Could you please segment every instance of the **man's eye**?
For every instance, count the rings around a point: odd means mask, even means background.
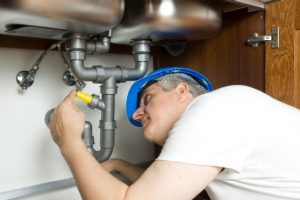
[[[151,99],[152,96],[148,94],[146,96],[145,94],[144,101],[144,105],[147,105]]]

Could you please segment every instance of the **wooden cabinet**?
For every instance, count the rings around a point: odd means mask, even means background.
[[[280,48],[276,49],[272,49],[269,44],[266,44],[266,49],[265,78],[266,76],[265,87],[266,93],[282,101],[300,108],[300,0],[282,0],[275,3],[268,4],[266,8],[266,31],[268,34],[273,26],[280,26]]]
[[[223,14],[223,23],[222,30],[214,37],[208,40],[189,42],[186,51],[182,55],[175,57],[170,56],[166,51],[162,52],[157,61],[158,66],[176,66],[180,65],[195,69],[206,75],[212,82],[215,88],[233,84],[242,84],[251,86],[265,92],[278,99],[289,104],[300,108],[300,33],[300,1],[296,0],[281,0],[266,5],[266,9],[258,11],[249,12],[245,9],[228,12]],[[280,26],[280,48],[276,49],[272,49],[269,43],[263,44],[256,48],[245,45],[245,41],[255,32],[261,35],[269,35],[273,26]]]
[[[251,86],[260,90],[264,91],[264,46],[262,45],[257,48],[253,48],[245,45],[245,40],[255,32],[262,34],[264,33],[264,11],[254,12],[249,13],[247,9],[243,9],[222,14],[223,15],[223,21],[222,30],[214,37],[208,40],[189,42],[185,51],[182,55],[175,57],[170,56],[166,51],[163,51],[161,56],[159,59],[159,66],[184,66],[195,69],[201,72],[209,78],[215,88],[233,84],[243,84]]]

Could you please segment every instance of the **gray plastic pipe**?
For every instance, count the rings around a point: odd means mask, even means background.
[[[114,139],[116,126],[116,122],[114,118],[115,108],[115,94],[117,93],[117,89],[116,82],[113,76],[105,80],[102,85],[101,88],[102,99],[105,105],[104,109],[101,113],[101,119],[99,123],[100,132],[101,136],[101,141],[100,145],[101,147],[100,151],[97,151],[93,148],[91,148],[91,151],[95,158],[100,162],[107,160],[111,155],[113,151],[114,145]]]
[[[137,41],[133,41],[131,44],[133,49],[132,51],[135,64],[135,68],[130,68],[117,66],[113,68],[107,68],[100,66],[85,67],[84,62],[86,58],[86,53],[90,51],[103,53],[109,51],[110,43],[107,37],[100,42],[93,42],[91,43],[86,35],[74,34],[66,34],[65,50],[67,51],[70,62],[70,68],[77,78],[83,81],[91,81],[95,83],[101,83],[101,88],[102,100],[105,105],[101,113],[101,119],[99,125],[101,137],[100,145],[101,149],[97,152],[93,146],[94,142],[92,132],[92,125],[88,122],[85,123],[85,127],[83,135],[83,138],[89,150],[99,162],[107,160],[112,154],[114,146],[114,139],[116,124],[114,117],[115,111],[115,95],[117,92],[117,83],[138,79],[144,76],[147,71],[150,55],[150,42],[145,40]]]
[[[102,66],[97,66],[87,67],[83,64],[86,58],[86,52],[93,48],[86,35],[74,34],[69,34],[64,37],[68,38],[65,44],[65,48],[68,53],[72,72],[76,75],[78,79],[86,81],[90,81],[98,83],[101,83],[105,80],[110,77],[114,77],[117,82],[124,82],[130,80],[135,80],[140,78],[144,76],[147,70],[148,65],[150,56],[150,42],[146,40],[135,41],[131,42],[132,48],[133,48],[132,52],[135,63],[135,67],[133,68],[120,67],[120,66],[113,68],[105,68]],[[99,52],[104,52],[109,51],[108,38],[104,39],[101,44],[98,43],[98,47],[94,47]]]

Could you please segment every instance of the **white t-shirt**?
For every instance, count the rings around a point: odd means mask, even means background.
[[[157,159],[210,166],[217,166],[225,168],[208,187],[207,191],[211,199],[228,200],[261,200],[300,199],[300,110],[276,100],[269,96],[259,91],[249,87],[236,85],[222,88],[196,98],[187,108],[180,118],[174,125],[164,146],[161,153]]]

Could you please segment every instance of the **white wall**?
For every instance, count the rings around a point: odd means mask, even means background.
[[[57,105],[71,89],[71,87],[65,86],[61,79],[62,75],[66,68],[58,52],[50,52],[42,62],[34,83],[24,94],[19,93],[17,84],[15,80],[16,74],[20,71],[29,69],[40,55],[41,51],[0,48],[0,89],[1,93],[0,104],[0,125],[1,129],[0,136],[0,193],[3,192],[51,181],[70,177],[72,176],[57,147],[53,142],[48,129],[44,123],[44,116],[47,111]],[[125,114],[125,105],[127,92],[131,83],[119,84],[118,93],[116,96],[116,114],[117,126],[114,152],[112,157],[119,157],[135,163],[145,162],[154,159],[154,154],[153,145],[144,140],[141,128],[136,128],[129,124]],[[135,66],[131,55],[120,55],[104,54],[106,55],[89,56],[86,62],[86,66],[90,66],[95,64],[107,67],[113,67],[117,65],[126,66]],[[76,187],[70,189],[24,198],[32,200],[37,199],[41,200],[58,199],[81,199]],[[91,110],[83,103],[78,100],[78,105],[86,114],[86,119],[92,122],[95,141],[99,144],[99,129],[100,111],[96,110]],[[99,86],[89,82],[84,92],[99,94]]]

